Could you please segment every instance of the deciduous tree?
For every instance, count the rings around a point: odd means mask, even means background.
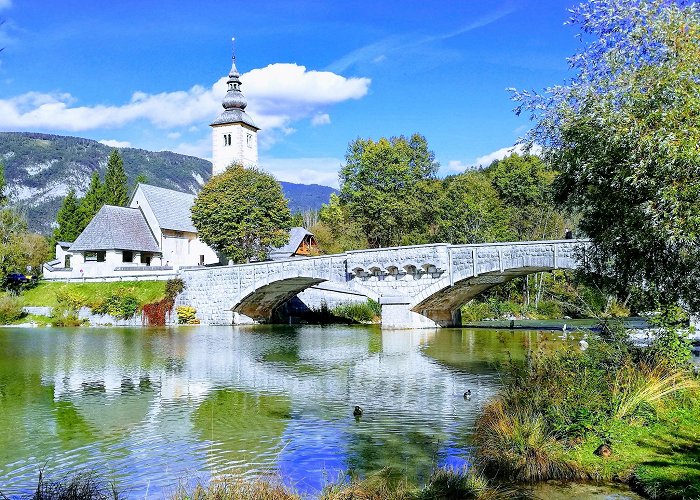
[[[518,112],[530,112],[536,124],[528,140],[543,145],[545,162],[561,172],[556,184],[557,198],[581,213],[580,228],[594,241],[586,261],[591,269],[604,278],[603,283],[621,291],[633,286],[649,291],[664,302],[686,301],[695,311],[700,310],[700,130],[700,9],[695,2],[648,0],[591,0],[573,9],[570,24],[579,26],[587,44],[568,61],[576,74],[572,81],[547,89],[544,93],[514,92]]]
[[[203,186],[192,208],[192,220],[203,241],[235,262],[241,263],[256,259],[261,260],[265,259],[270,249],[287,243],[291,226],[291,214],[279,183],[269,174],[255,168],[246,168],[234,164],[221,174],[213,177]]]
[[[342,167],[339,175],[341,187],[340,200],[347,208],[349,217],[361,227],[371,247],[391,246],[401,244],[403,235],[425,222],[420,220],[422,200],[416,195],[415,188],[422,181],[434,178],[439,166],[434,157],[434,153],[429,150],[426,139],[419,134],[413,134],[409,139],[403,136],[388,138],[382,138],[376,142],[371,139],[358,139],[350,143],[346,155],[346,164]]]

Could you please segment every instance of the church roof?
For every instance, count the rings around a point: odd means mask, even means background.
[[[276,260],[288,258],[294,255],[297,250],[306,236],[309,235],[313,236],[313,234],[302,227],[295,227],[290,230],[289,238],[289,242],[285,245],[281,247],[275,248],[270,251],[269,258],[273,260]]]
[[[195,195],[178,191],[145,184],[139,184],[136,189],[141,189],[161,229],[197,233],[197,229],[193,226],[191,218],[191,208],[195,200]]]
[[[144,216],[140,209],[105,205],[99,211],[71,246],[70,251],[88,251],[117,249],[147,252],[160,252],[158,244],[146,221]]]

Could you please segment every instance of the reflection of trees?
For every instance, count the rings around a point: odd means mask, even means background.
[[[438,455],[441,442],[445,437],[427,429],[414,429],[398,433],[386,434],[386,430],[364,426],[360,429],[350,431],[347,453],[347,460],[350,476],[358,475],[363,478],[368,474],[384,469],[395,471],[405,476],[410,480],[420,483],[424,482],[432,471]]]
[[[531,347],[537,344],[538,333],[534,331],[519,331],[475,329],[446,329],[438,331],[423,349],[423,353],[446,367],[478,374],[493,373],[494,365],[508,360],[523,361]]]
[[[193,414],[193,422],[202,439],[212,442],[210,461],[213,468],[219,472],[240,468],[255,468],[262,458],[279,448],[281,437],[290,418],[291,402],[287,396],[252,394],[240,391],[224,389],[213,392],[202,402]]]

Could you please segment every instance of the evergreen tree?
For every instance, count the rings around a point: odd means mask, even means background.
[[[5,192],[6,188],[6,181],[4,175],[4,165],[0,160],[0,206],[4,205],[7,201],[7,197]]]
[[[81,231],[82,221],[82,214],[80,210],[81,203],[77,197],[74,189],[71,188],[65,198],[57,214],[57,220],[58,228],[55,229],[53,236],[56,241],[64,241],[73,242],[77,238]]]
[[[109,158],[105,175],[104,188],[104,204],[119,206],[125,206],[129,200],[129,195],[128,180],[124,170],[123,161],[117,150],[114,149]]]
[[[92,176],[89,188],[85,196],[80,202],[79,233],[86,227],[95,215],[105,203],[105,187],[102,183],[98,172],[94,171]]]

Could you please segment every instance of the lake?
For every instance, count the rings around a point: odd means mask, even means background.
[[[86,328],[0,328],[0,491],[6,495],[32,491],[41,467],[51,479],[89,469],[115,482],[131,497],[165,497],[181,483],[190,484],[224,473],[249,477],[273,473],[301,492],[312,494],[328,483],[349,474],[362,476],[385,467],[392,467],[423,483],[436,466],[461,466],[469,462],[469,436],[482,405],[496,393],[499,385],[497,363],[509,360],[521,363],[529,350],[562,343],[561,332],[455,329],[420,331],[381,331],[378,327],[348,326],[257,326],[243,327],[182,327],[166,329]],[[360,419],[352,415],[356,404],[364,409]],[[473,395],[469,401],[462,396],[468,388]]]

